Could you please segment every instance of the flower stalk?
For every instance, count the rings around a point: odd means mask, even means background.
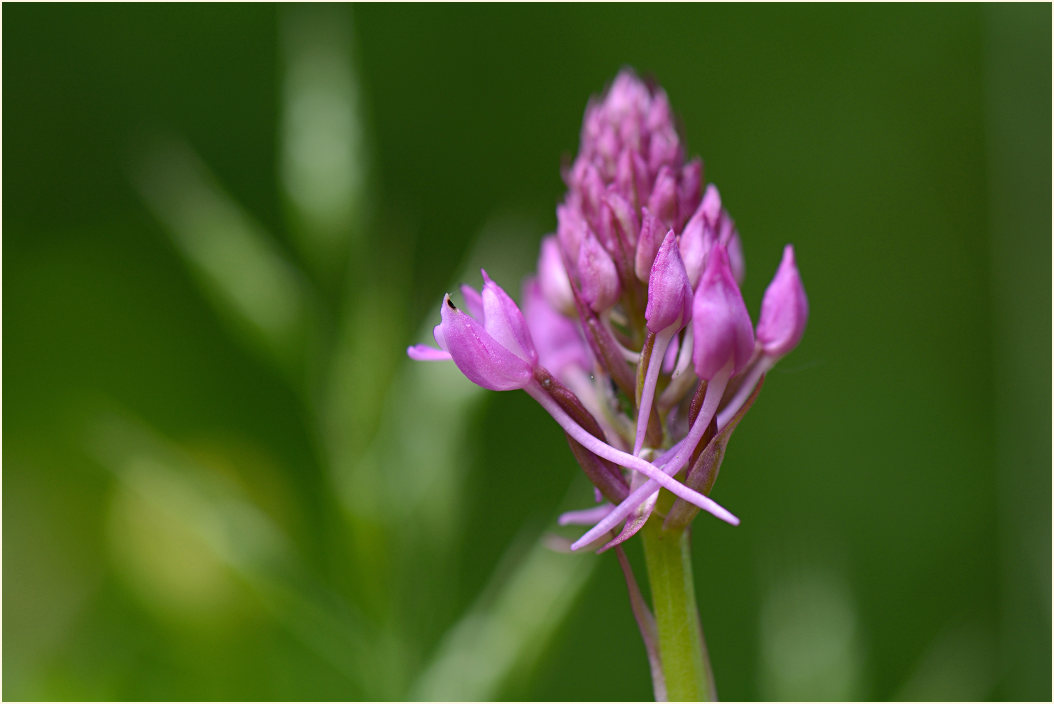
[[[661,521],[651,520],[641,530],[648,577],[650,583],[662,677],[668,701],[716,701],[717,695],[712,671],[697,609],[691,561],[689,531],[685,529],[664,531]]]

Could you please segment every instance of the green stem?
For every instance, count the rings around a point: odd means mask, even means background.
[[[669,701],[716,701],[716,691],[696,605],[690,555],[690,541],[686,531],[664,532],[661,520],[652,518],[641,531],[657,629],[662,672]]]

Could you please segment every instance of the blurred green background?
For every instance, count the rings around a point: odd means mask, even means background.
[[[443,291],[477,279],[481,263],[512,292],[529,269],[563,192],[559,166],[575,152],[584,105],[626,64],[659,80],[680,117],[689,154],[699,154],[740,227],[748,265],[744,294],[754,316],[785,242],[794,242],[813,312],[803,344],[776,370],[731,445],[715,497],[744,520],[736,530],[701,516],[692,535],[700,608],[721,695],[726,699],[1049,699],[1051,650],[1050,368],[1047,364],[1051,170],[1050,6],[589,5],[542,6],[6,5],[3,14],[3,405],[3,698],[8,699],[650,699],[647,664],[614,555],[564,555],[545,548],[557,511],[589,505],[591,494],[553,422],[522,393],[482,393],[446,365],[410,365],[404,347],[429,340]],[[638,545],[628,551],[643,576]]]

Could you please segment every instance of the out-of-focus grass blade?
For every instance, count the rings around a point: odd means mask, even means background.
[[[406,360],[404,347],[409,326],[406,311],[411,272],[392,258],[386,258],[373,264],[358,276],[349,277],[339,321],[324,369],[325,383],[321,385],[319,405],[324,416],[329,447],[327,452],[335,469],[354,462],[371,443],[383,418],[382,412],[390,395],[393,379]],[[388,230],[395,240],[399,231]]]
[[[179,140],[155,141],[140,155],[134,181],[149,207],[166,228],[176,246],[217,308],[254,343],[288,364],[297,359],[309,315],[308,290],[303,276],[283,255],[263,228],[224,192],[206,166],[188,145]]]
[[[1000,686],[996,698],[1015,700],[1040,700],[1052,693],[1046,667],[1051,660],[1052,535],[1045,529],[1051,522],[1049,457],[1051,449],[1047,432],[1051,425],[1050,370],[1048,366],[1046,285],[1050,279],[1044,255],[1049,224],[1050,163],[1043,142],[1036,144],[1034,136],[1044,134],[1050,114],[1045,90],[1035,90],[1028,67],[1044,64],[1048,52],[1043,21],[1037,22],[1032,7],[1008,4],[985,8],[985,80],[987,169],[989,198],[991,334],[994,455],[999,559],[998,577]]]
[[[209,597],[201,590],[222,582],[225,569],[258,596],[270,614],[366,693],[377,665],[370,638],[357,614],[303,568],[295,556],[295,550],[281,529],[245,495],[235,483],[201,465],[139,421],[111,412],[101,414],[91,429],[89,450],[117,479],[118,507],[132,506],[134,511],[123,511],[116,528],[133,531],[138,527],[127,518],[139,516],[139,529],[156,532],[158,541],[144,541],[115,534],[118,558],[132,562],[132,572],[147,576],[152,598],[161,609],[178,609],[186,600],[187,587],[198,592],[194,597]],[[189,567],[198,574],[181,574]],[[179,579],[164,579],[165,575],[177,575]]]
[[[295,5],[284,9],[280,17],[283,55],[281,147],[281,181],[287,201],[292,228],[305,257],[325,274],[333,275],[357,235],[366,180],[368,159],[364,147],[359,88],[354,69],[351,29],[348,22],[348,8],[328,5]]]
[[[426,531],[429,540],[440,542],[457,530],[462,479],[468,463],[470,448],[465,441],[473,406],[483,398],[483,390],[466,379],[451,362],[413,362],[406,357],[405,346],[374,332],[384,326],[386,317],[397,316],[406,294],[377,286],[366,291],[367,300],[353,301],[343,319],[340,338],[345,344],[335,352],[329,388],[339,390],[327,408],[335,446],[352,434],[356,416],[367,414],[380,420],[376,432],[365,446],[343,448],[335,482],[347,508],[359,516],[373,515],[399,526],[409,522]],[[487,222],[458,277],[447,288],[455,293],[462,281],[479,288],[481,284],[477,262],[490,262],[489,270],[506,282],[509,293],[519,299],[519,280],[535,261],[534,249],[537,239],[523,219],[506,213]],[[364,397],[352,388],[364,373],[377,374],[368,362],[372,354],[398,360],[402,363],[386,393]],[[434,307],[411,341],[434,345],[432,330],[437,322],[442,293],[437,291]],[[354,408],[350,399],[369,405],[365,408]],[[367,352],[362,345],[374,345]]]
[[[408,521],[421,528],[447,536],[457,524],[461,481],[472,458],[466,442],[473,406],[483,399],[482,390],[469,383],[451,363],[409,363],[393,384],[385,409],[386,420],[378,433],[377,441],[370,447],[357,468],[357,475],[368,474],[377,484],[383,503],[365,507],[355,495],[346,497],[357,514],[384,511],[392,523],[403,524]]]
[[[526,555],[522,555],[522,545],[511,548],[502,562],[515,564],[511,570],[500,567],[495,571],[495,580],[468,612],[446,635],[432,660],[425,668],[410,693],[410,699],[422,701],[485,701],[497,699],[510,678],[531,668],[583,590],[597,562],[594,556],[553,552],[540,537],[535,537]]]
[[[381,607],[397,593],[409,591],[414,577],[402,571],[421,569],[422,561],[434,561],[437,572],[424,571],[439,581],[448,577],[441,569],[452,543],[462,527],[463,479],[473,459],[467,438],[474,408],[484,397],[483,390],[467,381],[452,363],[414,363],[405,357],[405,341],[392,339],[391,331],[365,333],[350,326],[343,331],[332,359],[322,417],[327,470],[348,522],[350,542],[355,554],[348,557],[358,569],[374,578],[358,582],[368,603]],[[352,318],[358,324],[374,316],[367,307]],[[381,388],[377,378],[389,366],[396,370]],[[432,325],[424,325],[416,339],[430,340]],[[373,368],[368,360],[378,355],[388,361]],[[386,302],[377,301],[376,311],[388,310]],[[377,346],[383,340],[391,345],[378,350]]]
[[[996,682],[997,663],[992,645],[994,638],[979,623],[961,623],[944,628],[919,659],[910,677],[893,697],[894,701],[980,701],[991,700]]]
[[[408,662],[417,662],[422,645],[413,635],[420,629],[415,619],[428,616],[428,594],[441,594],[454,587],[456,576],[445,568],[464,527],[464,479],[475,459],[470,434],[475,409],[487,394],[469,381],[450,362],[422,363],[408,360],[404,347],[411,342],[433,343],[432,329],[437,320],[442,293],[436,292],[435,304],[414,336],[407,336],[402,319],[411,282],[393,274],[357,287],[347,301],[332,356],[322,403],[326,462],[346,514],[350,543],[355,551],[349,562],[375,578],[356,582],[365,591],[363,604],[382,609],[393,601],[410,601],[414,609],[403,608],[390,616],[403,624],[391,627],[400,633]],[[501,261],[500,268],[513,271],[507,280],[514,281],[533,263],[532,237],[524,235],[524,220],[506,217],[492,227],[467,257],[467,262]],[[479,282],[478,268],[468,266],[448,288],[455,292],[459,281]],[[425,593],[419,588],[422,575],[427,575],[430,583]],[[371,272],[387,273],[383,266],[374,266]]]
[[[833,559],[829,547],[818,540],[804,555],[784,554],[772,560],[765,597],[759,616],[760,664],[759,686],[763,700],[790,701],[808,699],[828,701],[866,699],[866,660],[858,610],[852,592],[837,569],[830,566],[829,561]]]

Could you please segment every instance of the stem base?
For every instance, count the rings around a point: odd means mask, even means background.
[[[659,643],[659,652],[668,701],[716,701],[716,690],[697,609],[691,563],[690,542],[687,530],[663,531],[661,516],[654,516],[641,531]]]

